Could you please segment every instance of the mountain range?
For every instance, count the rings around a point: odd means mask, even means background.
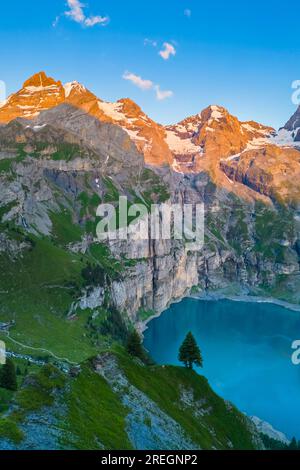
[[[120,345],[131,327],[142,330],[147,320],[165,310],[169,304],[187,295],[260,296],[296,304],[300,304],[300,239],[299,235],[300,205],[300,108],[279,131],[253,121],[242,122],[221,106],[214,105],[176,124],[163,126],[146,115],[137,104],[127,98],[114,103],[105,102],[76,81],[63,85],[41,71],[25,81],[22,89],[0,104],[0,321],[10,329],[0,335],[21,367],[28,362],[37,370],[33,376],[26,373],[23,386],[15,398],[19,414],[9,404],[6,416],[0,416],[0,443],[1,447],[38,448],[39,434],[47,447],[104,448],[153,448],[156,437],[158,448],[253,448],[263,447],[260,437],[250,422],[232,406],[215,396],[204,379],[170,368],[145,369],[141,364],[129,360]],[[205,243],[203,249],[194,252],[185,250],[185,240],[118,240],[103,244],[96,240],[96,210],[100,202],[110,202],[117,208],[120,195],[126,195],[130,204],[141,202],[148,207],[153,203],[205,203]],[[174,405],[156,394],[154,383],[173,396]],[[115,407],[115,429],[109,434],[112,402]],[[28,398],[33,394],[40,405],[35,409]],[[159,423],[164,423],[166,432],[159,434]],[[99,399],[104,407],[104,415],[98,410]],[[73,372],[74,366],[81,366],[82,373]],[[72,405],[79,401],[82,414]],[[171,392],[166,383],[177,384]],[[98,420],[106,423],[100,430]],[[61,433],[67,433],[63,445]],[[186,412],[192,424],[185,421]],[[222,423],[228,423],[225,432]],[[57,411],[61,418],[57,424]]]

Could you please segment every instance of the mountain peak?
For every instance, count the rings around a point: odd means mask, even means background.
[[[23,85],[23,88],[33,87],[37,88],[40,87],[44,88],[53,85],[61,85],[61,81],[55,81],[52,77],[48,77],[45,72],[41,71],[41,72],[35,74],[25,81]]]
[[[204,120],[212,119],[217,121],[229,115],[229,113],[224,107],[216,105],[210,105],[201,112],[201,118]]]
[[[65,95],[66,99],[67,98],[72,94],[75,92],[75,93],[79,93],[81,94],[86,92],[88,90],[82,84],[77,81],[71,81],[73,82],[69,82],[64,85]]]
[[[17,92],[9,97],[1,108],[0,111],[0,123],[6,123],[18,117],[31,119],[38,115],[40,112],[58,105],[64,101],[65,97],[65,93],[62,85],[60,81],[56,81],[52,78],[47,76],[45,72],[42,71],[35,74],[25,81],[22,88]]]

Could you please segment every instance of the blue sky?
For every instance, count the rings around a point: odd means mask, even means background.
[[[1,51],[0,79],[6,82],[8,93],[16,91],[29,76],[41,70],[63,82],[77,80],[83,83],[102,99],[114,101],[123,97],[129,97],[136,101],[149,116],[162,123],[173,123],[189,115],[197,113],[210,104],[222,105],[243,120],[253,119],[277,127],[283,125],[296,108],[291,99],[292,92],[291,83],[300,78],[300,38],[299,29],[300,3],[294,0],[289,2],[262,0],[243,1],[155,0],[149,2],[130,0],[123,2],[115,0],[82,0],[82,7],[78,0],[49,0],[42,2],[38,0],[11,0],[1,2],[0,29]]]

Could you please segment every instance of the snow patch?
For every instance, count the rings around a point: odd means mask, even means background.
[[[212,113],[211,114],[211,118],[214,120],[218,120],[222,118],[223,117],[223,113],[221,112],[221,108],[218,107],[218,106],[212,105],[214,106],[211,106]]]
[[[86,92],[86,88],[78,82],[76,81],[71,81],[73,82],[69,82],[64,85],[65,95],[66,98],[70,96],[71,92],[75,89],[79,92],[82,93]]]
[[[45,86],[29,86],[25,87],[25,90],[31,93],[34,93],[43,91],[47,90],[50,91],[54,90],[58,90],[58,86],[54,84],[53,85]]]
[[[145,138],[138,135],[139,131],[137,131],[129,129],[124,128],[124,129],[130,137],[131,139],[136,140],[147,142]]]
[[[197,146],[188,138],[182,138],[179,136],[173,131],[166,131],[166,142],[170,149],[170,150],[176,154],[183,155],[197,154],[202,153],[202,152],[201,148]]]
[[[292,131],[288,131],[287,129],[280,129],[276,135],[271,137],[270,136],[269,142],[279,146],[291,146],[300,147],[300,142],[295,142],[294,139],[295,134],[296,135],[300,128],[296,129]]]
[[[106,115],[114,120],[118,121],[122,121],[126,119],[126,115],[122,112],[122,105],[121,103],[117,103],[103,102],[98,101],[98,105],[99,109],[103,111]]]

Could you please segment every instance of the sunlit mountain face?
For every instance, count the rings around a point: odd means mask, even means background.
[[[12,0],[1,4],[0,25],[1,62],[0,73],[0,469],[5,451],[94,450],[97,463],[135,467],[147,455],[147,463],[176,464],[201,462],[219,450],[233,451],[219,456],[221,461],[239,450],[254,451],[300,449],[299,419],[300,413],[300,132],[299,25],[300,3],[293,0],[284,8],[280,3],[254,0],[250,2],[181,0],[113,2],[108,0],[57,0],[45,2]],[[68,459],[80,460],[80,454],[69,452]]]

